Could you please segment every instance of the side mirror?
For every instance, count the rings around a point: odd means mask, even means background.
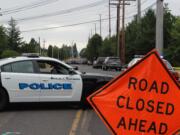
[[[69,71],[69,75],[74,75],[75,73],[73,69],[70,69]]]

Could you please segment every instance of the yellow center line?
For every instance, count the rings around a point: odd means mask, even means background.
[[[83,111],[82,110],[78,110],[72,124],[72,126],[70,130],[69,135],[76,135],[76,132],[81,118]]]

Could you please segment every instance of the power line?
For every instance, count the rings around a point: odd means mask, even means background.
[[[62,10],[55,12],[47,14],[40,15],[36,16],[33,16],[25,18],[15,19],[15,20],[19,22],[20,21],[25,21],[37,19],[49,17],[61,15],[67,14],[72,12],[77,11],[86,10],[86,9],[98,6],[108,1],[106,0],[103,0],[89,4],[81,6],[68,9],[64,10]],[[8,22],[7,20],[6,22]]]
[[[35,8],[42,6],[43,6],[56,2],[60,0],[46,0],[44,1],[31,3],[24,6],[19,7],[15,7],[8,9],[3,10],[1,13],[4,15],[12,14],[15,13],[27,10]]]
[[[29,32],[40,31],[48,30],[61,28],[68,27],[76,26],[86,24],[94,23],[99,22],[99,19],[95,19],[97,20],[93,20],[82,22],[71,24],[59,26],[52,27],[48,27],[42,28],[32,29],[21,31],[21,32],[25,33]],[[141,13],[142,13],[153,7],[153,6],[157,4],[155,3],[157,2],[153,3],[149,6],[141,11]],[[130,19],[134,17],[134,16],[138,14],[134,14],[125,18],[126,19]],[[100,20],[105,21],[109,20],[109,16],[108,18],[104,18]],[[111,17],[110,19],[114,19],[118,18],[114,16],[115,17]],[[120,17],[122,17],[121,15]]]
[[[52,27],[48,27],[44,28],[33,29],[22,31],[20,31],[24,33],[28,32],[39,31],[48,30],[60,28],[67,27],[78,26],[79,25],[88,24],[92,23],[99,22],[99,19],[95,19],[97,20],[92,20],[83,22],[77,23],[66,25]],[[109,19],[110,18],[103,18],[105,19],[101,19],[101,21],[105,21]],[[117,17],[113,17],[110,19],[114,19]]]
[[[156,5],[156,2],[153,3],[147,7],[145,9],[141,10],[141,14],[145,12]],[[132,16],[126,17],[126,19],[130,17],[130,18],[138,14],[133,14],[134,12],[130,12],[132,13],[128,13],[131,14],[133,15]]]
[[[32,2],[27,4],[23,6],[20,6],[20,5],[9,8],[3,9],[4,11],[8,11],[12,10],[23,7],[32,5],[37,4],[48,0],[37,0],[36,2]]]
[[[151,8],[156,5],[156,2],[153,3],[149,6],[141,11],[141,13],[145,12]]]
[[[78,26],[78,25],[89,24],[99,22],[99,19],[95,19],[97,20],[93,20],[77,23],[71,24],[59,26],[51,27],[41,28],[26,30],[20,32],[24,33],[32,32],[39,31],[50,30],[55,29],[67,27]],[[108,18],[105,18],[101,19],[101,21],[106,21],[110,19]],[[134,17],[134,15],[127,17],[125,18],[128,19],[129,19]],[[113,16],[115,17],[111,17],[111,19],[115,19],[118,17]]]
[[[141,5],[143,5],[150,0],[145,0],[141,2]]]

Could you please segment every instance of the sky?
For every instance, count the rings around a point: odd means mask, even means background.
[[[100,15],[101,13],[101,18],[106,20],[102,20],[102,31],[101,33],[103,38],[107,37],[109,33],[108,34],[109,29],[108,14],[108,0],[48,0],[0,0],[0,5],[2,16],[0,16],[0,25],[5,25],[3,26],[8,27],[8,22],[12,16],[16,20],[18,20],[17,23],[24,41],[29,42],[32,37],[36,39],[37,41],[40,36],[41,42],[41,46],[45,45],[46,49],[50,44],[60,47],[64,44],[71,45],[76,42],[79,51],[87,46],[88,39],[91,35],[95,33],[95,25],[96,27],[96,33],[100,34],[100,23],[98,20],[100,20]],[[132,20],[134,15],[137,13],[137,2],[132,1],[130,6],[126,6],[126,24]],[[180,0],[164,0],[164,2],[169,4],[169,8],[174,15],[180,15]],[[156,0],[141,0],[142,6],[142,14],[144,14],[150,6],[154,9],[157,8],[155,4]],[[111,26],[112,28],[112,34],[115,34],[116,30],[116,19],[113,17]],[[116,10],[115,6],[111,6],[111,16],[114,17],[116,16]],[[53,28],[53,29],[30,31],[28,30],[36,29],[40,29],[43,28]],[[79,23],[81,25],[74,25]],[[94,20],[97,20],[95,23]]]

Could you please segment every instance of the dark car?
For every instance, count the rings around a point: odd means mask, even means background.
[[[93,64],[93,68],[102,68],[102,66],[106,58],[107,57],[98,57],[97,60],[95,60]]]
[[[107,57],[104,62],[102,68],[104,70],[108,70],[115,69],[116,71],[120,71],[122,67],[122,65],[119,57]]]
[[[170,63],[171,62],[169,62],[166,60],[162,58],[163,61],[167,67],[170,72],[176,80],[180,82],[180,78],[178,72],[176,72]],[[127,66],[123,68],[123,71],[127,70],[129,68],[135,64],[142,59],[142,57],[138,58],[140,57],[136,58],[134,58],[126,65]]]
[[[168,69],[176,80],[180,82],[179,80],[179,76],[178,72],[176,72],[172,66],[167,60],[163,59],[164,62]]]

